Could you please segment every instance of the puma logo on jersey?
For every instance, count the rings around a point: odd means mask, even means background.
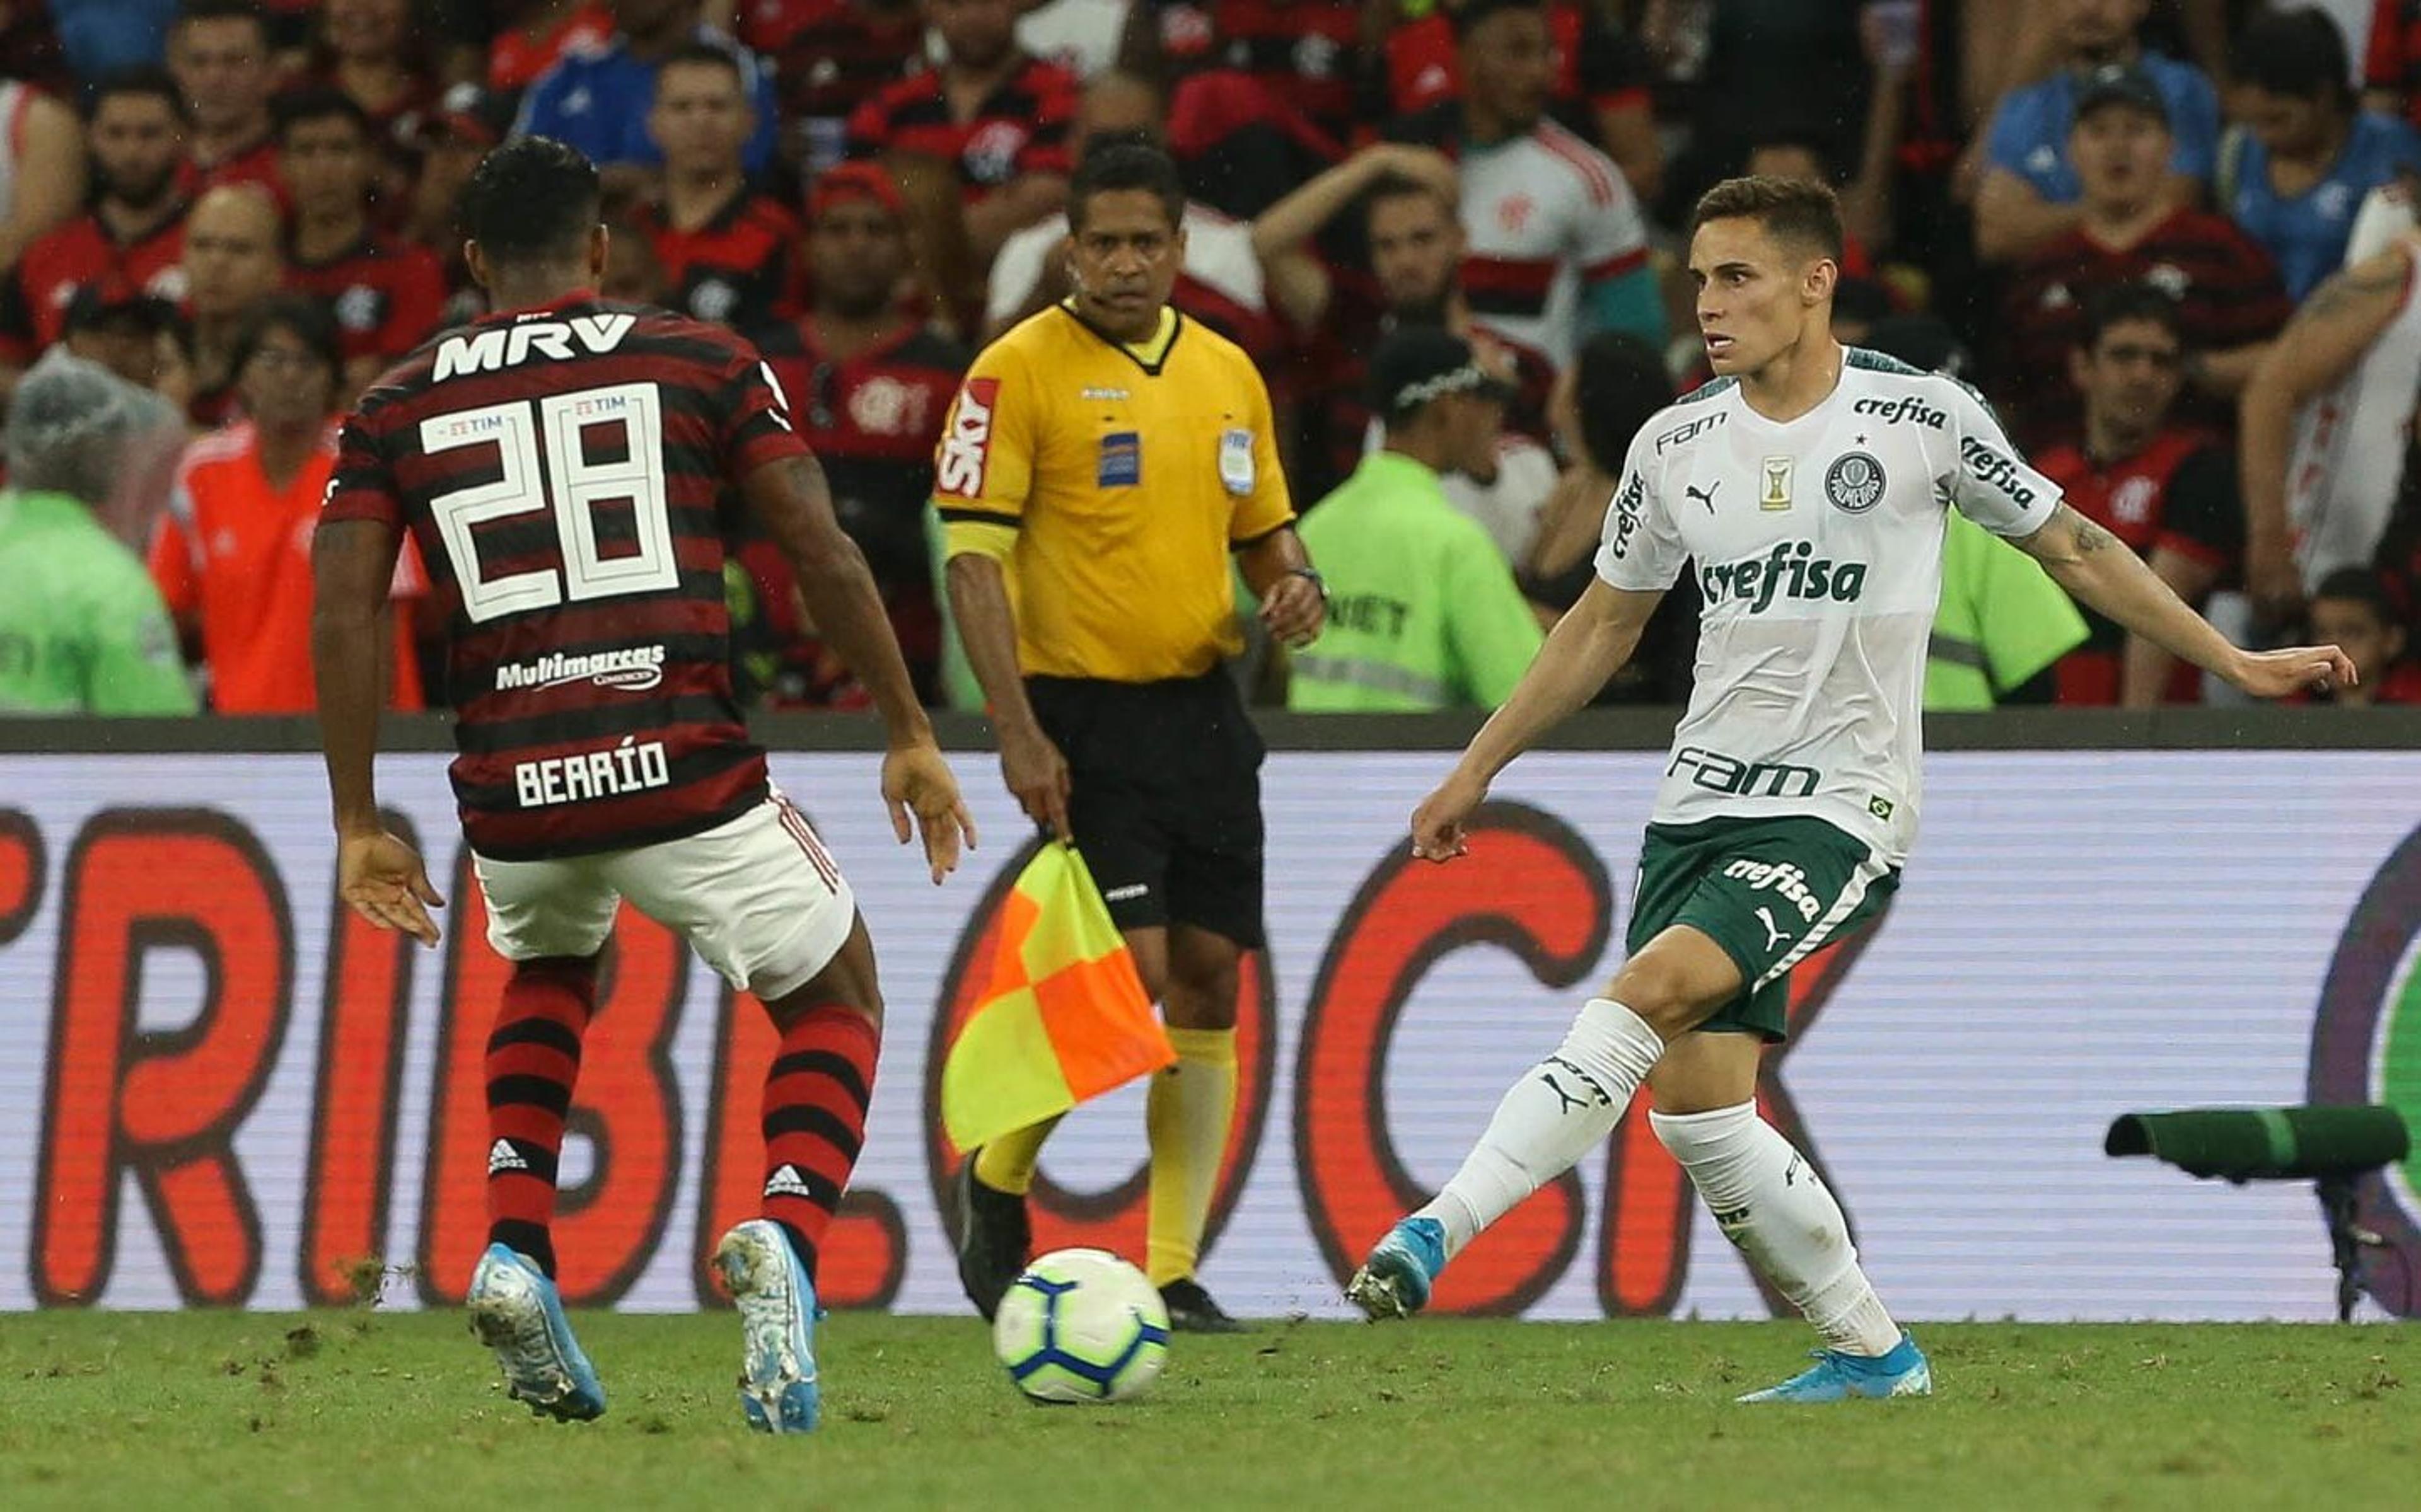
[[[1750,615],[1766,612],[1777,599],[1853,602],[1861,599],[1867,569],[1866,564],[1814,556],[1812,543],[1804,541],[1777,543],[1767,556],[1701,568],[1701,592],[1710,608],[1727,601],[1744,602]]]
[[[1971,475],[1980,482],[2002,492],[2022,507],[2030,507],[2036,502],[2037,494],[2023,482],[2018,465],[2012,458],[1969,436],[1961,439],[1961,456]]]
[[[1767,948],[1771,949],[1789,938],[1788,934],[1777,927],[1770,910],[1762,907],[1753,911],[1763,925],[1768,933]]]
[[[520,365],[534,356],[564,361],[582,354],[600,355],[613,351],[635,324],[635,317],[626,313],[574,316],[567,321],[530,320],[447,337],[438,348],[431,381],[441,382],[457,376],[495,371]]]
[[[999,380],[988,377],[969,379],[963,386],[942,442],[937,460],[936,484],[939,491],[965,498],[980,498],[984,490],[992,419],[998,395]]]
[[[1743,859],[1731,863],[1723,874],[1728,879],[1745,881],[1753,891],[1772,891],[1794,909],[1804,922],[1813,923],[1821,912],[1821,904],[1806,884],[1806,875],[1802,868],[1788,863],[1761,863]],[[1757,912],[1773,936],[1769,945],[1787,937],[1761,908]]]
[[[1717,479],[1702,490],[1693,485],[1684,485],[1685,495],[1704,505],[1710,516],[1715,512],[1714,494],[1720,488],[1721,480]]]

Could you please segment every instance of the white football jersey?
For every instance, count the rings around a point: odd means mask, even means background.
[[[2397,311],[2344,378],[2304,404],[2298,413],[2287,479],[2287,499],[2297,563],[2307,593],[2335,569],[2370,565],[2395,510],[2421,381],[2421,280],[2413,264],[2421,258],[2421,242],[2407,236],[2396,240],[2408,260],[2404,290]]]
[[[1890,865],[1903,860],[1917,825],[1922,687],[1948,507],[2004,538],[2026,538],[2051,518],[2061,490],[2021,460],[1985,403],[1964,383],[1853,348],[1834,393],[1812,412],[1784,424],[1762,417],[1746,404],[1735,381],[1722,379],[1662,412],[1633,438],[1596,561],[1598,575],[1617,589],[1663,591],[1691,564],[1704,599],[1692,701],[1680,725],[1653,814],[1658,823],[1792,815],[1819,817],[1869,844]]]
[[[1571,363],[1582,335],[1579,304],[1583,285],[1628,272],[1646,263],[1648,253],[1640,208],[1620,170],[1611,160],[1550,119],[1528,132],[1490,148],[1461,145],[1458,151],[1460,192],[1460,213],[1468,244],[1461,283],[1472,310],[1509,337],[1545,353],[1560,367]]]

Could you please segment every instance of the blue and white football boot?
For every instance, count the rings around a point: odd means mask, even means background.
[[[743,1332],[743,1367],[739,1382],[743,1411],[751,1428],[767,1433],[800,1434],[815,1430],[820,1419],[820,1392],[811,1337],[818,1308],[813,1286],[782,1227],[761,1217],[737,1224],[719,1242],[712,1257],[738,1306]]]
[[[531,1259],[500,1243],[492,1243],[483,1253],[474,1271],[466,1300],[473,1334],[493,1350],[514,1399],[526,1403],[535,1412],[563,1421],[588,1421],[602,1415],[607,1403],[599,1377],[572,1333],[556,1286]]]
[[[1414,1216],[1400,1220],[1370,1253],[1346,1286],[1346,1295],[1371,1321],[1409,1317],[1427,1305],[1433,1279],[1445,1264],[1444,1229],[1438,1220]]]
[[[1737,1397],[1738,1403],[1823,1403],[1852,1399],[1929,1395],[1932,1392],[1929,1361],[1910,1334],[1904,1332],[1894,1349],[1880,1357],[1856,1356],[1827,1349],[1813,1352],[1817,1364],[1786,1382]]]

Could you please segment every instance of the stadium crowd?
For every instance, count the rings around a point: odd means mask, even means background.
[[[1150,140],[1176,158],[1191,196],[1177,306],[1250,351],[1273,394],[1290,491],[1321,567],[1342,579],[1442,496],[1478,528],[1440,534],[1454,580],[1403,591],[1446,630],[1360,691],[1294,678],[1299,708],[1426,708],[1498,698],[1537,634],[1580,594],[1620,460],[1647,417],[1705,377],[1679,232],[1699,192],[1742,171],[1827,179],[1851,233],[1835,317],[1841,338],[1975,383],[2070,499],[2240,635],[2335,639],[2362,667],[2336,705],[2421,702],[2421,665],[2405,655],[2421,601],[2421,469],[2407,465],[2421,370],[2421,0],[2342,0],[2291,9],[2220,0],[0,0],[0,382],[11,486],[0,495],[0,712],[296,712],[310,707],[308,543],[342,413],[390,362],[483,307],[454,229],[454,198],[484,150],[518,132],[559,137],[601,164],[615,242],[604,292],[733,326],[761,349],[880,585],[922,695],[936,705],[977,702],[938,585],[933,458],[957,384],[980,346],[1066,292],[1063,206],[1072,165],[1100,143]],[[1935,708],[2202,702],[2210,692],[2113,625],[2086,622],[2018,552],[1953,519],[1928,700]],[[864,708],[767,543],[739,540],[726,571],[742,696],[779,708]],[[1382,334],[1411,326],[1459,335],[1499,382],[1478,397],[1484,427],[1375,408],[1369,359]],[[1686,573],[1608,700],[1671,704],[1687,694],[1696,609]],[[425,577],[408,555],[393,585],[393,707],[445,701]],[[1415,612],[1382,594],[1332,608],[1373,664],[1390,654],[1375,631]],[[1260,646],[1240,669],[1262,702],[1288,700],[1288,655]],[[83,616],[82,681],[52,665]],[[1382,446],[1404,461],[1356,474]]]

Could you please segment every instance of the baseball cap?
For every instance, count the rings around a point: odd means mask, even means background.
[[[1479,366],[1470,344],[1461,337],[1436,326],[1401,326],[1381,338],[1370,359],[1370,400],[1382,416],[1406,415],[1436,398],[1454,393],[1502,400],[1511,397],[1512,386]]]
[[[838,164],[815,179],[807,200],[811,218],[821,218],[831,207],[850,198],[869,198],[895,217],[905,217],[904,198],[890,173],[877,164],[861,160]]]
[[[2115,63],[2099,66],[2086,74],[2077,95],[2073,115],[2077,121],[2106,104],[2127,104],[2147,112],[2166,125],[2170,119],[2166,101],[2155,82],[2146,70],[2134,64]]]
[[[425,142],[433,142],[442,136],[457,136],[485,148],[501,144],[509,132],[515,115],[513,98],[471,82],[463,82],[449,87],[423,120],[421,133]]]
[[[76,287],[63,312],[63,329],[68,332],[85,330],[118,316],[130,317],[156,331],[170,329],[177,320],[173,303],[143,289],[114,271]]]

